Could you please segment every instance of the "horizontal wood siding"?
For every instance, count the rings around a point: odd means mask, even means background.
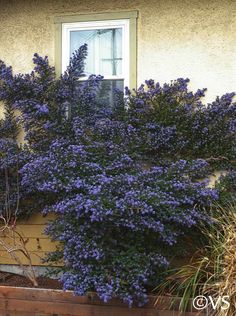
[[[19,220],[17,223],[16,230],[23,235],[27,241],[26,246],[31,255],[33,265],[46,265],[41,260],[51,251],[55,251],[57,243],[50,240],[49,237],[44,234],[44,231],[46,227],[48,222],[55,219],[55,215],[51,214],[44,217],[40,214],[33,214],[29,219],[25,220]],[[0,245],[0,264],[17,264],[6,251]],[[14,242],[9,237],[2,234],[1,237],[9,244],[13,246]],[[23,255],[19,253],[19,256],[23,264],[27,264],[27,261]]]

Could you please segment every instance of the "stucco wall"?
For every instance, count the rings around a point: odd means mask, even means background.
[[[192,84],[192,88],[208,87],[208,92],[206,101],[210,101],[217,95],[236,90],[236,1],[217,0],[104,0],[12,0],[0,0],[0,58],[13,66],[16,72],[25,72],[31,70],[31,59],[34,52],[49,56],[53,64],[54,60],[54,27],[53,20],[54,16],[62,15],[127,10],[139,10],[138,27],[138,84],[148,78],[153,78],[163,82],[179,77],[190,77]]]

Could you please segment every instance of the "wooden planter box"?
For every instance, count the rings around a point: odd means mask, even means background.
[[[154,296],[150,296],[149,302],[145,307],[139,308],[129,308],[118,300],[115,299],[106,304],[105,304],[93,293],[86,296],[76,297],[71,291],[64,292],[60,290],[56,290],[12,287],[8,286],[0,286],[0,315],[3,316],[178,316],[181,314],[177,311],[168,311],[170,298],[166,297],[154,308],[154,303],[156,299]],[[186,316],[202,316],[206,314],[195,311],[189,311],[184,314]]]

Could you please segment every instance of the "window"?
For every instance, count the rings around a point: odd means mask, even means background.
[[[104,76],[99,97],[104,101],[105,100],[111,104],[113,103],[113,93],[114,89],[118,89],[123,90],[126,85],[132,88],[136,88],[136,24],[137,12],[131,12],[96,14],[92,15],[69,16],[59,17],[55,18],[56,30],[56,68],[59,74],[64,71],[69,63],[69,60],[73,52],[86,42],[88,46],[88,55],[86,59],[85,70],[86,78],[91,74],[101,75]]]

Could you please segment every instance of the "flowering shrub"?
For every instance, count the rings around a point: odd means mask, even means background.
[[[113,151],[113,146],[106,146],[105,142],[97,143],[95,148],[91,146],[94,142],[89,143],[87,138],[85,144],[81,139],[70,143],[61,140],[54,142],[43,159],[37,159],[25,165],[22,169],[24,185],[31,190],[60,195],[57,202],[43,211],[47,212],[52,210],[59,215],[57,220],[49,226],[48,232],[53,238],[62,242],[64,246],[63,254],[67,270],[63,277],[64,286],[67,290],[73,288],[77,294],[81,295],[94,288],[105,301],[117,295],[130,304],[135,299],[144,304],[146,298],[145,285],[152,276],[158,274],[158,269],[165,267],[168,263],[165,254],[164,246],[172,246],[176,243],[179,236],[193,227],[201,220],[207,220],[207,216],[201,207],[206,206],[213,200],[217,198],[216,192],[205,187],[205,183],[194,182],[193,178],[197,170],[205,168],[203,161],[194,161],[190,163],[182,160],[172,164],[168,167],[154,167],[147,170],[142,170],[142,165],[136,163],[126,154],[121,153],[112,159]],[[37,176],[37,182],[32,182]],[[102,152],[102,162],[100,157]]]
[[[33,60],[35,67],[32,73],[25,75],[13,75],[11,68],[0,62],[0,99],[21,112],[20,121],[24,126],[27,145],[21,149],[20,170],[21,184],[24,193],[22,197],[26,200],[30,197],[31,203],[45,213],[54,212],[58,215],[57,219],[48,226],[47,231],[51,238],[61,242],[62,247],[57,253],[51,255],[50,260],[64,259],[65,265],[62,278],[65,289],[73,289],[79,296],[90,290],[96,290],[101,298],[106,302],[112,297],[120,297],[131,306],[136,301],[141,305],[147,301],[147,289],[158,277],[159,271],[167,266],[170,253],[174,253],[175,247],[184,236],[188,235],[200,221],[208,222],[207,209],[218,197],[217,191],[207,187],[207,181],[197,181],[208,173],[215,163],[232,168],[235,149],[236,105],[232,102],[233,94],[226,95],[205,107],[200,103],[205,90],[198,90],[195,94],[187,90],[188,80],[180,79],[161,86],[149,80],[136,91],[131,92],[127,88],[125,99],[121,92],[117,92],[114,108],[103,107],[97,96],[102,77],[93,75],[87,80],[78,82],[78,78],[83,76],[83,63],[87,51],[84,45],[72,56],[68,69],[60,78],[56,80],[54,69],[48,65],[48,58],[42,58],[36,54]]]
[[[173,160],[182,159],[192,159],[199,158],[209,160],[212,165],[220,167],[232,165],[236,152],[236,103],[232,102],[235,93],[226,94],[212,103],[206,106],[202,104],[201,99],[204,95],[206,89],[199,90],[195,93],[189,92],[187,86],[189,79],[184,79],[180,78],[170,84],[164,84],[163,87],[151,80],[146,81],[146,87],[142,84],[139,89],[132,94],[127,88],[126,93],[128,95],[127,104],[129,108],[125,114],[128,116],[128,120],[136,130],[137,136],[135,146],[138,147],[138,152],[149,153],[150,159],[155,162],[161,158]]]

